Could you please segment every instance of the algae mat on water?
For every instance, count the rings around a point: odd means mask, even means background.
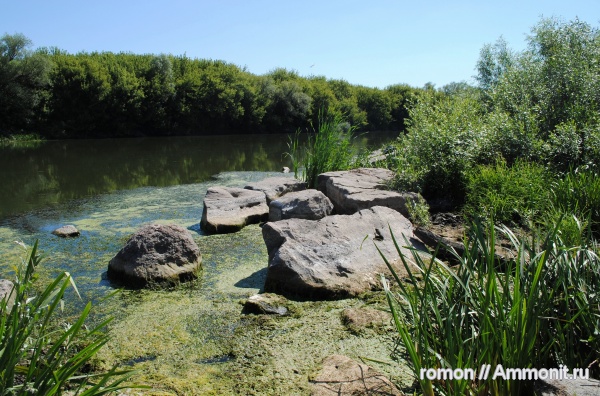
[[[150,390],[133,390],[128,394],[171,395],[233,394],[278,395],[310,393],[309,381],[322,359],[331,354],[344,354],[356,359],[361,356],[389,362],[394,343],[391,325],[357,334],[349,331],[342,325],[341,312],[344,308],[368,306],[385,308],[383,295],[374,294],[357,299],[328,302],[289,302],[290,315],[286,317],[243,315],[241,301],[261,290],[265,277],[268,258],[259,226],[250,226],[235,234],[207,236],[201,234],[198,224],[202,211],[202,199],[209,185],[239,186],[272,175],[258,172],[232,172],[221,175],[212,183],[160,188],[145,188],[108,194],[10,218],[0,222],[0,255],[5,273],[21,252],[12,241],[21,239],[30,244],[37,238],[48,259],[41,273],[47,277],[57,272],[66,270],[72,273],[83,295],[81,303],[72,296],[67,305],[78,307],[88,300],[94,300],[97,316],[112,314],[115,318],[110,327],[111,341],[99,352],[95,364],[98,369],[107,369],[115,365],[138,370],[132,381],[152,386]],[[203,270],[198,280],[170,290],[124,291],[106,300],[102,299],[114,289],[103,277],[108,261],[139,226],[152,222],[174,223],[189,227],[203,254]],[[369,363],[398,383],[410,382],[407,371],[396,365]],[[49,234],[56,227],[66,223],[76,225],[83,234],[75,239],[61,239]]]

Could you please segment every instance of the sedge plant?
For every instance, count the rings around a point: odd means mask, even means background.
[[[423,395],[532,395],[534,382],[502,377],[492,378],[495,368],[501,365],[505,368],[530,368],[557,367],[562,364],[572,367],[586,367],[600,351],[597,335],[599,330],[599,261],[594,249],[588,246],[567,247],[562,244],[558,227],[554,227],[541,241],[520,241],[510,229],[475,222],[465,243],[465,252],[462,257],[454,253],[460,264],[452,268],[436,258],[437,250],[428,256],[413,249],[411,258],[403,256],[396,238],[392,236],[402,264],[408,273],[408,283],[399,278],[390,260],[380,253],[398,285],[393,289],[384,276],[382,281],[400,340],[406,351],[409,363]],[[495,252],[497,230],[506,235],[513,245],[513,258],[499,262]],[[455,368],[476,370],[473,377],[456,378],[449,374]],[[432,381],[421,374],[427,369],[441,370],[446,375]],[[488,365],[492,371],[487,377],[479,375],[480,369]]]
[[[142,386],[128,386],[124,383],[132,374],[131,370],[120,371],[115,368],[105,373],[89,373],[90,360],[109,339],[103,330],[111,320],[106,320],[88,329],[86,322],[91,310],[91,303],[87,304],[72,324],[58,324],[57,319],[62,308],[65,291],[71,286],[78,295],[76,286],[70,274],[66,272],[59,275],[49,284],[39,292],[35,289],[36,269],[42,261],[37,241],[30,250],[26,258],[16,269],[16,277],[11,294],[0,302],[0,395],[58,395],[67,391],[71,394],[80,395],[99,395],[108,394],[126,388],[138,388]]]
[[[302,179],[307,182],[309,188],[316,188],[318,175],[325,172],[351,169],[358,160],[353,143],[355,128],[347,123],[342,115],[338,114],[328,115],[324,111],[320,111],[318,119],[318,126],[309,131],[304,145],[299,144],[300,135],[298,131],[288,144],[289,151],[285,154],[291,159],[294,173],[297,178],[299,168],[303,169]]]

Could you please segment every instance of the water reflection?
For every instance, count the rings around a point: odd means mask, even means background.
[[[14,146],[0,147],[0,218],[75,199],[94,196],[105,193],[147,186],[159,187],[195,183],[206,181],[214,174],[225,171],[276,171],[290,165],[282,153],[287,151],[288,136],[283,134],[270,135],[251,135],[151,138],[54,141],[44,142],[34,147]],[[373,134],[360,137],[361,144],[377,142],[390,135]]]

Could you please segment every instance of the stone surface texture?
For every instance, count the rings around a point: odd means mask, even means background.
[[[337,395],[341,396],[374,395],[404,395],[390,380],[369,366],[342,355],[332,355],[324,359],[321,370],[311,379],[312,388],[311,393],[312,396],[332,396]]]
[[[247,184],[244,188],[249,190],[260,191],[264,193],[268,203],[276,199],[281,196],[291,192],[303,190],[307,188],[307,184],[305,182],[289,177],[270,177],[258,182]]]
[[[108,267],[108,277],[127,286],[137,288],[151,285],[172,284],[195,278],[201,265],[202,259],[199,249],[188,230],[178,225],[161,225],[153,224],[142,227],[129,239],[125,245],[110,261]]]
[[[266,223],[262,230],[269,257],[269,261],[264,291],[305,299],[334,299],[351,297],[367,291],[381,289],[381,281],[380,274],[389,272],[374,243],[395,266],[400,276],[406,275],[405,269],[397,263],[399,257],[392,240],[388,226],[390,226],[400,245],[405,245],[404,237],[408,238],[409,244],[419,244],[419,241],[413,239],[413,228],[411,223],[397,211],[383,207],[368,208],[351,215],[332,215],[316,221],[292,219]],[[407,250],[403,249],[405,254],[411,255]]]
[[[210,234],[216,234],[229,233],[238,231],[247,225],[259,223],[268,219],[269,210],[264,193],[260,191],[254,191],[247,189],[223,187],[210,187],[207,192],[204,199],[204,205],[201,223],[202,230]]]
[[[332,214],[333,206],[331,202],[322,192],[312,189],[294,192],[291,192],[270,202],[269,207],[269,221],[277,221],[287,219],[295,218],[311,220],[317,220]]]
[[[384,206],[395,210],[407,216],[406,202],[408,198],[416,199],[418,194],[409,192],[402,193],[388,190],[387,185],[394,177],[394,172],[380,168],[360,168],[346,171],[327,172],[319,175],[317,179],[318,190],[322,192],[332,201],[336,214],[351,214],[363,209],[379,206]]]
[[[11,310],[14,304],[15,298],[15,292],[13,292],[14,285],[12,281],[4,279],[0,279],[0,301],[5,299],[6,303],[6,310],[7,312]]]

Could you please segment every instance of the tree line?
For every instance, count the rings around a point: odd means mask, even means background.
[[[320,111],[343,115],[353,125],[362,130],[404,130],[409,104],[428,88],[416,88],[406,85],[395,85],[382,89],[354,85],[342,80],[334,80],[319,76],[303,77],[294,71],[278,68],[264,75],[255,75],[236,65],[217,60],[193,59],[185,56],[100,52],[70,54],[57,48],[39,48],[31,51],[31,41],[22,34],[4,35],[0,40],[0,134],[36,133],[47,138],[70,138],[209,134],[224,133],[263,133],[293,131],[316,123]]]

